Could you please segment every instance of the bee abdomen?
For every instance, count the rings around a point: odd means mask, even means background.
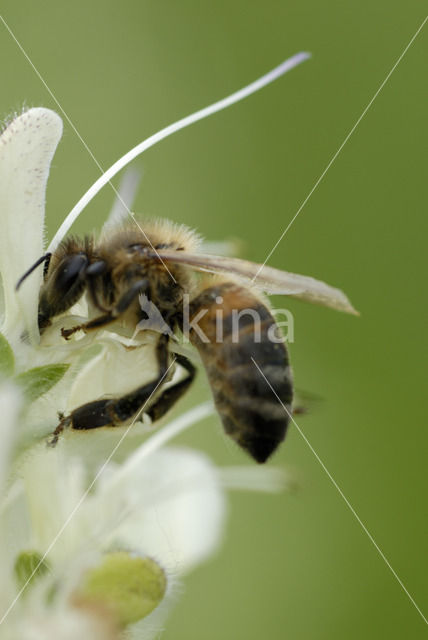
[[[216,407],[221,417],[226,433],[259,462],[265,462],[284,438],[290,418],[293,392],[291,371],[286,347],[283,341],[277,341],[278,328],[272,315],[267,307],[247,289],[231,283],[226,283],[204,290],[191,304],[191,318],[195,318],[201,311],[207,310],[198,323],[199,332],[191,327],[190,339],[198,349],[206,369],[213,393]]]

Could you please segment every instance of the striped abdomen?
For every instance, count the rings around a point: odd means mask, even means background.
[[[283,341],[278,341],[279,330],[271,313],[265,304],[248,289],[233,283],[222,283],[203,290],[192,302],[190,309],[189,339],[197,348],[207,371],[217,410],[220,415],[226,432],[258,462],[264,462],[284,438],[290,418],[293,390],[287,349]]]

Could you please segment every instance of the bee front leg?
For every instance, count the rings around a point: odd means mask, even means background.
[[[84,331],[95,330],[112,323],[121,315],[126,311],[135,299],[137,295],[146,291],[149,285],[149,281],[146,279],[141,279],[133,284],[121,297],[113,309],[107,313],[81,325],[77,325],[69,329],[62,328],[61,334],[67,341],[72,334],[80,330]]]
[[[62,413],[59,415],[60,421],[58,425],[47,442],[47,445],[51,447],[55,447],[58,441],[61,434],[67,427],[71,426],[71,416],[65,417]]]
[[[168,360],[169,356],[168,345],[168,336],[162,335],[157,345],[156,353],[159,370],[158,376],[154,380],[139,387],[127,394],[119,398],[111,398],[96,400],[85,404],[73,410],[69,415],[62,418],[47,444],[55,446],[62,431],[68,427],[79,430],[87,430],[102,427],[111,427],[120,426],[127,422],[144,409],[154,393],[162,384],[168,370]]]

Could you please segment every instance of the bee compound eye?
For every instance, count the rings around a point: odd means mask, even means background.
[[[49,326],[52,318],[65,311],[71,307],[81,296],[85,287],[85,281],[84,276],[88,258],[85,253],[74,254],[63,259],[52,274],[42,286],[39,300],[38,319],[39,327],[41,330]]]
[[[83,273],[85,268],[88,263],[88,257],[84,254],[77,254],[68,257],[58,266],[55,281],[55,287],[57,291],[65,293],[70,290]]]

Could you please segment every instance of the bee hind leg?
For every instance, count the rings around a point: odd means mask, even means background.
[[[120,426],[127,422],[144,409],[152,396],[163,383],[168,370],[169,353],[168,348],[168,336],[162,335],[159,340],[156,351],[159,370],[158,376],[152,381],[141,386],[129,393],[119,398],[109,398],[92,401],[78,407],[69,414],[61,419],[48,444],[54,447],[63,430],[68,427],[78,430],[87,430],[102,427],[111,427]]]
[[[153,421],[157,421],[166,414],[188,389],[193,381],[196,373],[196,368],[187,358],[178,354],[176,356],[176,362],[180,364],[186,371],[188,375],[174,385],[165,389],[161,395],[146,412]]]

